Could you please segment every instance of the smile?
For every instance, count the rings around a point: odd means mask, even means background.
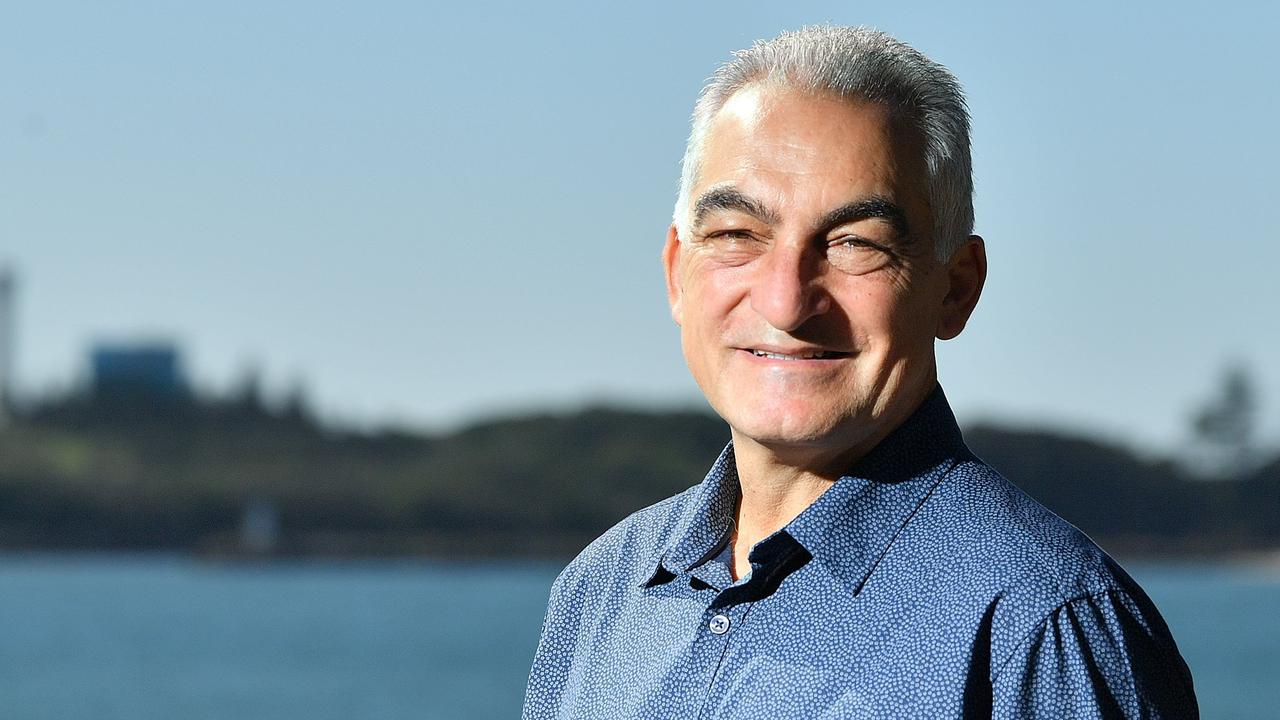
[[[849,353],[826,351],[815,351],[792,354],[780,353],[754,349],[746,349],[753,355],[760,358],[788,361],[811,360],[825,360],[842,358],[848,356]]]

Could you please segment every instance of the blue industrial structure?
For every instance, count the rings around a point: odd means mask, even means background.
[[[151,400],[171,400],[186,397],[190,390],[182,370],[179,353],[176,347],[169,343],[158,342],[132,345],[99,345],[92,350],[93,393],[99,397],[109,396]]]

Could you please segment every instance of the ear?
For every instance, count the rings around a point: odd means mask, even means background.
[[[943,340],[952,339],[961,333],[978,302],[987,277],[987,262],[983,238],[972,234],[953,254],[944,267],[950,287],[945,298],[936,331],[936,338]]]
[[[668,299],[672,317],[677,325],[682,324],[682,308],[681,303],[683,294],[680,276],[680,255],[681,245],[676,227],[674,223],[668,229],[665,244],[662,253],[662,261],[664,269]]]

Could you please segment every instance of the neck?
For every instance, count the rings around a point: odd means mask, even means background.
[[[754,545],[788,524],[822,495],[839,478],[839,473],[824,472],[788,462],[787,458],[748,438],[740,437],[734,432],[734,455],[741,493],[736,513],[736,528],[733,540],[733,576],[735,581],[750,570],[749,552]]]
[[[732,574],[735,580],[750,572],[749,552],[755,544],[783,528],[814,502],[854,464],[867,454],[916,410],[927,394],[927,389],[914,402],[906,403],[905,410],[886,420],[877,430],[854,444],[835,450],[816,447],[776,446],[759,442],[733,431],[734,455],[741,493],[736,513],[736,527],[732,542]]]

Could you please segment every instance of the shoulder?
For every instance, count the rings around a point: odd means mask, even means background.
[[[582,550],[560,573],[553,586],[552,599],[567,593],[580,597],[585,590],[599,591],[643,583],[654,569],[656,562],[696,500],[701,485],[695,485],[676,495],[634,512],[598,537]]]
[[[1129,579],[1114,561],[1083,532],[1035,500],[995,470],[977,458],[969,457],[957,463],[929,501],[925,519],[930,535],[941,538],[957,561],[1005,595],[1020,596],[1024,604],[1041,607],[1045,612],[1070,599],[1112,590]]]
[[[572,685],[570,678],[576,659],[585,655],[597,634],[596,623],[610,616],[609,609],[620,607],[653,569],[649,562],[654,561],[697,491],[696,487],[631,514],[592,542],[560,572],[552,586],[538,647],[528,682],[524,718],[548,716],[562,706],[562,696]]]
[[[997,657],[1006,654],[1045,620],[1074,601],[1105,595],[1122,598],[1142,616],[1153,616],[1161,626],[1156,610],[1137,583],[1104,551],[1083,532],[1036,501],[985,463],[973,457],[960,461],[937,487],[910,530],[917,549],[934,558],[934,586],[954,588],[947,592],[954,602],[964,602],[990,614],[993,649]]]
[[[1190,689],[1189,675],[1165,622],[1143,589],[1120,565],[1078,528],[1052,512],[982,461],[972,457],[959,463],[936,491],[928,521],[932,532],[946,538],[946,553],[953,572],[961,573],[988,611],[992,674],[1024,678],[1027,673],[1045,673],[1046,688],[1062,681],[1061,675],[1083,670],[1081,677],[1104,678],[1118,698],[1123,693],[1117,682],[1143,685],[1143,692],[1185,698]],[[1052,670],[1045,664],[1050,656],[1065,664]]]
[[[997,714],[1006,717],[1054,716],[1073,717],[1090,715],[1102,708],[1108,718],[1195,718],[1199,716],[1192,677],[1162,617],[1144,593],[1117,566],[1117,574],[1123,577],[1106,590],[1065,600],[993,655],[989,670]]]

